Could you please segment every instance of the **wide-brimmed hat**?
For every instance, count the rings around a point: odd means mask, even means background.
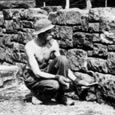
[[[32,33],[35,35],[42,33],[53,28],[54,26],[51,22],[50,20],[46,19],[39,19],[41,20],[37,20],[34,24],[34,29],[36,30]]]

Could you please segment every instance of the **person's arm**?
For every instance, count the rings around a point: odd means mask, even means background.
[[[33,52],[31,48],[31,46],[27,45],[26,44],[25,49],[28,59],[29,64],[32,70],[37,77],[48,78],[46,79],[51,78],[56,78],[56,76],[52,74],[43,72],[41,71],[38,64]]]
[[[77,80],[76,79],[76,77],[70,69],[68,69],[68,77],[73,81]]]
[[[57,57],[61,55],[60,52],[60,50],[58,42],[55,40],[54,41],[53,45],[54,51],[54,55]]]

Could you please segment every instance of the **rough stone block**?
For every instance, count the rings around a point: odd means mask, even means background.
[[[108,45],[108,51],[113,52],[115,52],[115,45]]]
[[[22,20],[24,21],[20,21],[22,27],[24,28],[28,28],[32,29],[33,27],[33,22],[32,21]],[[23,28],[22,30],[24,30]]]
[[[73,43],[74,47],[79,48],[85,49],[86,50],[94,48],[93,47],[93,34],[82,32],[75,32],[73,36]]]
[[[6,90],[8,88],[14,87],[15,85],[15,88],[18,84],[18,78],[16,78],[16,75],[19,70],[20,69],[16,66],[9,66],[1,65],[0,68],[0,82],[1,80],[0,86],[0,88],[1,86],[0,91],[2,90]]]
[[[114,16],[114,11],[115,9],[113,8],[108,7],[106,8],[93,8],[89,10],[89,14],[88,18],[89,16],[89,21],[92,22],[100,22],[100,19],[103,17],[107,17],[105,18],[109,17]]]
[[[4,23],[4,17],[2,12],[0,12],[0,27],[3,27]]]
[[[107,61],[99,58],[93,58],[89,57],[91,58],[88,57],[87,62],[87,66],[88,70],[90,70],[96,72],[104,73],[108,73]]]
[[[113,52],[109,52],[108,55],[107,64],[109,73],[112,74],[114,74],[115,76],[115,53]]]
[[[48,16],[47,12],[39,8],[31,8],[27,9],[5,9],[4,8],[3,13],[5,20],[17,19],[26,20],[34,20],[32,21],[43,18],[47,18],[47,14]]]
[[[8,1],[4,0],[1,0],[0,3],[0,7],[1,5],[0,10],[7,8],[24,8],[35,7],[35,0],[6,0]]]
[[[24,11],[24,9],[4,9],[3,11],[4,19],[6,20],[10,20],[14,18],[20,18],[20,13]]]
[[[83,16],[81,18],[81,23],[82,24],[73,26],[73,31],[75,32],[79,31],[77,32],[81,31],[82,33],[82,31],[84,32],[88,32],[88,24],[89,22],[87,17]]]
[[[115,76],[113,75],[108,74],[96,73],[95,75],[97,79],[98,83],[99,81],[99,86],[100,86],[98,90],[97,94],[100,94],[100,96],[98,96],[98,100],[99,99],[105,100],[103,101],[110,104],[110,105],[114,105],[114,101],[112,100],[115,100],[115,84],[114,86],[115,82]]]
[[[99,34],[99,30],[100,26],[99,23],[89,23],[88,26],[88,30],[91,34],[92,33],[98,32]]]
[[[20,73],[21,69],[19,66],[13,65],[0,65],[0,101],[9,100],[13,100],[11,99],[15,100],[15,99],[17,100],[24,99],[25,95],[29,93],[30,92],[24,84],[24,82],[23,81]]]
[[[80,25],[81,24],[82,16],[86,16],[87,14],[87,12],[76,8],[72,8],[74,9],[62,10],[61,10],[55,13],[51,13],[49,16],[49,18],[54,24],[61,25],[59,24],[64,25]],[[55,20],[54,18],[55,16]]]
[[[78,49],[72,49],[68,51],[66,55],[67,55],[67,59],[68,58],[70,62],[70,66],[73,71],[78,71],[83,70],[83,71],[87,70],[87,63],[86,58],[87,60],[87,54],[84,50]]]
[[[98,42],[99,44],[101,40],[100,39],[100,34],[98,33],[92,33],[93,37],[93,42],[96,43]]]
[[[102,31],[104,32],[100,34],[100,39],[101,43],[103,43],[109,45],[115,44],[115,37],[114,39],[115,33],[110,32],[106,31]]]
[[[16,34],[12,34],[11,38],[9,39],[13,42],[17,42],[24,45],[25,44],[30,40],[32,39],[32,35],[29,33],[19,32],[21,33]]]
[[[111,15],[108,17],[101,17],[100,20],[100,30],[101,32],[106,31],[113,32],[115,35],[115,18],[114,14],[112,15]]]
[[[106,45],[98,44],[99,43],[94,43],[93,50],[91,51],[87,51],[89,52],[88,55],[88,56],[93,57],[98,57],[102,58],[107,59],[108,54],[108,50]]]
[[[44,6],[46,7],[41,7],[41,9],[42,9],[48,12],[48,13],[52,12],[56,12],[62,9],[62,6]]]
[[[91,83],[95,81],[95,78],[85,73],[77,72],[75,72],[75,76],[76,76],[78,80],[82,80],[90,84]]]
[[[56,26],[54,29],[54,34],[55,32],[54,37],[55,39],[59,39],[60,41],[60,47],[63,48],[68,48],[73,47],[73,28],[68,26]]]
[[[32,21],[30,20],[34,21],[44,18],[48,18],[48,13],[46,11],[39,8],[32,8],[24,10],[20,13],[20,18],[23,20],[29,20]]]
[[[89,16],[88,17],[90,22],[99,22],[100,18],[99,8],[98,10],[98,8],[93,8],[89,10],[89,15],[88,13]]]
[[[9,20],[4,22],[6,23],[4,24],[6,31],[6,33],[14,34],[18,33],[18,30],[21,30],[23,28],[19,20]]]

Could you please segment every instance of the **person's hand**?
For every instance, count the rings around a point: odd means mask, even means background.
[[[71,80],[61,75],[56,75],[56,78],[59,82],[64,88],[68,89],[71,82]]]

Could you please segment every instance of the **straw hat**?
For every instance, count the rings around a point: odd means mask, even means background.
[[[35,32],[32,33],[35,35],[36,35],[44,32],[53,28],[55,26],[53,25],[52,25],[51,21],[47,19],[39,19],[41,20],[37,20],[34,24]]]

